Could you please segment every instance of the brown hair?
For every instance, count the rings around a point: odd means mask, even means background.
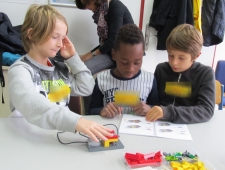
[[[196,28],[191,25],[187,24],[181,24],[173,29],[171,33],[169,35],[166,41],[166,46],[167,50],[178,50],[184,52],[185,52],[191,55],[192,59],[196,59],[194,58],[198,55],[202,48],[203,43],[203,39],[201,34]]]
[[[87,7],[85,6],[91,3],[91,1],[94,1],[95,6],[98,7],[102,4],[100,3],[107,1],[107,0],[76,0],[74,1],[77,7],[77,8],[81,9],[85,9]]]
[[[68,31],[68,25],[65,18],[59,13],[56,9],[49,5],[36,5],[36,4],[30,6],[26,14],[24,22],[21,30],[21,34],[24,47],[25,51],[29,52],[32,43],[36,44],[40,44],[44,43],[50,38],[55,27],[56,22],[56,18],[61,20],[66,24],[67,28],[67,33]]]

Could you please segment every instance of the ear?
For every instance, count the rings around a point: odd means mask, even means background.
[[[197,58],[198,60],[198,58],[201,54],[201,50],[193,60],[194,62]]]
[[[114,49],[113,48],[111,52],[112,58],[115,62],[116,59],[115,58],[116,54],[114,53],[116,53]]]
[[[31,37],[32,32],[32,28],[29,28],[27,31],[27,35],[29,40],[31,40],[32,36]]]

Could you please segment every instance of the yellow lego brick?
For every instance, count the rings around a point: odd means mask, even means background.
[[[116,139],[109,139],[105,141],[103,141],[103,146],[105,147],[109,147],[109,144],[112,142],[118,142],[118,138]]]

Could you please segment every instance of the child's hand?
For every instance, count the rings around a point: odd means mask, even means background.
[[[60,48],[60,52],[61,56],[65,58],[66,59],[68,59],[75,55],[76,52],[74,46],[67,36],[61,41],[63,41],[63,45],[61,49]]]
[[[98,141],[97,137],[101,139],[102,140],[106,140],[108,139],[104,136],[112,136],[112,133],[109,133],[113,130],[107,128],[104,126],[98,124],[92,121],[82,118],[81,117],[77,124],[75,130],[79,132],[83,133],[87,135],[93,140],[97,142],[99,142],[99,139]]]
[[[161,107],[159,106],[155,106],[149,110],[146,115],[146,118],[144,118],[148,121],[153,122],[151,121],[156,121],[158,119],[163,117],[163,111]]]
[[[108,103],[100,112],[100,115],[104,117],[107,117],[112,118],[116,116],[117,114],[120,115],[121,115],[122,107],[120,107],[116,106],[114,102],[112,102]]]
[[[133,107],[131,108],[133,108],[133,112],[138,115],[146,115],[147,113],[151,108],[150,106],[143,102],[140,102],[139,104]]]

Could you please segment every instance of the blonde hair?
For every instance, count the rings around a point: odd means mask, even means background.
[[[21,35],[25,51],[29,52],[32,43],[37,44],[42,44],[46,42],[51,36],[56,24],[56,19],[60,19],[61,20],[65,23],[67,27],[67,34],[68,30],[68,25],[65,18],[59,13],[56,9],[49,5],[37,5],[35,4],[30,6],[26,14],[24,22],[21,31]]]
[[[167,50],[178,50],[184,52],[185,52],[191,55],[192,59],[195,59],[197,55],[198,55],[202,48],[203,43],[203,39],[201,34],[196,28],[191,25],[187,24],[181,24],[173,29],[171,33],[169,35],[166,41],[166,46]]]

